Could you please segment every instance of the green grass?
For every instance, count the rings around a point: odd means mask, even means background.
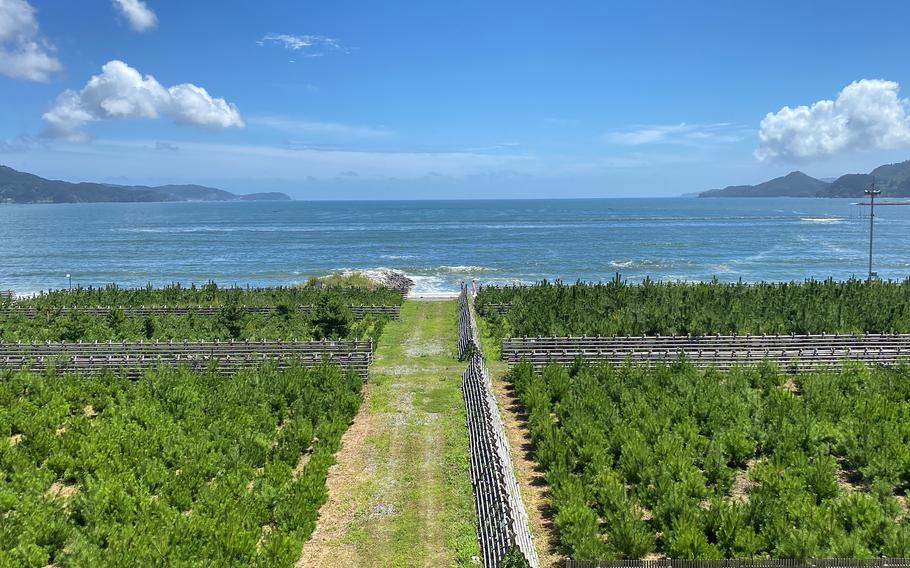
[[[452,301],[410,301],[403,304],[401,320],[388,324],[379,342],[368,388],[366,408],[357,419],[367,421],[371,430],[359,447],[350,447],[352,464],[346,470],[345,494],[330,502],[323,514],[330,518],[347,518],[341,530],[334,531],[320,562],[303,552],[308,566],[331,566],[354,562],[359,566],[393,567],[436,566],[471,566],[473,556],[479,555],[472,490],[470,482],[464,406],[460,391],[461,375],[464,366],[456,357],[456,303]]]
[[[318,282],[327,287],[352,288],[361,288],[369,290],[374,290],[381,287],[378,283],[361,273],[357,272],[346,274],[337,273],[317,278],[312,278],[306,283],[306,287],[313,286]]]

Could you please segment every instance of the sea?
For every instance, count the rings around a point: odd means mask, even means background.
[[[790,281],[811,278],[865,278],[868,270],[869,240],[869,208],[852,199],[745,198],[741,199],[647,198],[633,199],[321,202],[271,202],[0,205],[0,289],[28,295],[42,290],[113,283],[126,287],[214,281],[225,286],[291,285],[340,270],[385,268],[402,271],[415,281],[415,293],[431,294],[457,291],[461,282],[501,285],[559,279],[569,282],[609,280],[617,274],[630,281],[653,280]],[[910,278],[910,206],[876,206],[873,264],[879,278],[892,279]]]

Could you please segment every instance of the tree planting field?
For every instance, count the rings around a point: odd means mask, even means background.
[[[109,375],[86,378],[0,371],[0,566],[293,566],[314,527],[319,508],[326,499],[325,478],[342,435],[360,405],[361,378],[332,366],[278,371],[267,366],[228,377],[173,368],[150,372],[141,380],[135,382]]]
[[[310,286],[254,288],[221,287],[211,282],[201,286],[194,285],[186,286],[177,284],[163,287],[125,288],[114,285],[99,287],[78,287],[71,290],[64,289],[45,292],[32,297],[17,299],[16,305],[46,309],[82,306],[109,306],[132,307],[157,305],[180,306],[242,305],[249,306],[291,306],[316,304],[328,295],[336,296],[348,304],[400,305],[404,299],[399,291],[381,287],[349,286],[322,287]]]
[[[484,287],[477,296],[476,305],[490,322],[494,335],[500,338],[508,336],[607,336],[739,334],[910,333],[910,279],[900,282],[851,280],[842,282],[830,280],[793,283],[762,283],[756,284],[712,282],[698,283],[646,281],[640,284],[627,284],[618,277],[611,282],[597,284],[578,283],[570,285],[544,282],[533,286],[500,288]],[[511,308],[503,316],[487,309],[489,304],[511,303]]]
[[[354,339],[379,338],[388,317],[369,315],[359,321],[354,320],[349,305],[401,305],[402,294],[388,289],[338,288],[321,289],[313,287],[248,289],[240,288],[220,288],[214,284],[203,286],[127,289],[114,286],[53,291],[31,298],[16,300],[15,308],[35,308],[35,314],[25,315],[14,310],[0,310],[0,341],[40,341],[203,340],[269,340]],[[211,316],[194,313],[133,315],[123,308],[162,306],[186,308],[215,305],[217,312]],[[273,313],[251,313],[246,307],[270,307]],[[101,312],[82,312],[78,308],[111,307]],[[303,312],[297,310],[300,305],[313,306],[312,310]]]
[[[550,488],[560,546],[568,556],[578,559],[648,558],[664,556],[693,559],[767,557],[788,558],[910,556],[910,524],[905,493],[910,482],[910,367],[878,368],[855,365],[845,369],[787,377],[768,365],[745,367],[725,373],[698,370],[681,361],[668,366],[650,368],[576,365],[572,370],[554,365],[537,374],[526,363],[513,368],[511,379],[525,408],[534,448]]]

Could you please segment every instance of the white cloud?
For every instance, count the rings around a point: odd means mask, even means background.
[[[634,146],[657,144],[663,144],[693,146],[711,143],[726,143],[739,141],[743,137],[728,123],[702,124],[694,124],[680,123],[668,125],[652,125],[642,126],[632,130],[609,132],[604,135],[606,141],[615,145]]]
[[[24,152],[29,150],[36,146],[36,140],[27,135],[20,135],[13,138],[5,139],[0,138],[0,153]]]
[[[249,123],[254,125],[301,134],[312,135],[319,135],[333,138],[358,139],[367,139],[386,138],[394,136],[394,132],[388,129],[352,124],[322,121],[313,121],[277,116],[257,116],[249,118]]]
[[[0,74],[14,78],[35,81],[47,81],[50,75],[63,69],[61,63],[51,54],[55,48],[40,36],[39,29],[35,14],[35,9],[25,0],[0,0]]]
[[[550,173],[555,170],[554,165],[541,163],[540,159],[532,156],[451,151],[433,152],[356,150],[301,148],[262,145],[160,140],[120,140],[98,139],[90,147],[80,147],[79,156],[121,156],[124,161],[135,153],[137,162],[147,158],[151,148],[161,142],[179,146],[180,152],[157,152],[156,156],[166,156],[172,166],[199,170],[201,164],[216,164],[219,173],[250,177],[250,172],[299,178],[304,174],[326,179],[354,171],[362,178],[377,179],[413,179],[435,172],[454,177],[460,177],[509,170],[528,172]],[[64,141],[53,143],[53,147],[71,153],[75,148]]]
[[[786,159],[799,160],[825,156],[849,150],[887,149],[910,145],[910,117],[908,113],[909,100],[898,98],[899,84],[892,81],[863,79],[852,83],[840,91],[836,100],[820,100],[810,106],[784,107],[776,113],[768,113],[761,122],[759,134],[760,144],[754,155],[760,160]]]
[[[127,19],[131,27],[138,32],[144,32],[153,29],[157,26],[157,16],[146,4],[143,0],[113,0],[114,5]]]
[[[210,170],[225,176],[242,177],[275,176],[299,180],[311,175],[321,179],[345,176],[345,172],[356,171],[361,180],[397,180],[416,179],[429,175],[442,175],[458,180],[474,176],[519,175],[543,179],[565,176],[596,177],[639,168],[652,168],[656,163],[673,164],[683,163],[676,158],[660,161],[638,157],[604,157],[581,159],[562,156],[542,156],[529,153],[487,152],[464,150],[418,151],[410,150],[375,150],[302,147],[181,141],[164,141],[179,146],[179,152],[155,152],[155,156],[168,158],[167,169],[173,175],[180,171],[195,172]],[[124,140],[98,139],[91,146],[75,148],[67,143],[56,142],[51,146],[64,152],[54,156],[73,155],[116,161],[109,169],[117,171],[133,163],[137,169],[146,169],[150,150],[162,140]]]
[[[43,115],[46,136],[84,142],[87,138],[81,129],[87,124],[95,121],[118,118],[137,117],[154,119],[164,116],[179,124],[213,128],[243,127],[244,123],[236,106],[220,98],[212,98],[205,89],[192,84],[182,84],[166,88],[150,75],[143,76],[135,69],[121,61],[113,60],[103,66],[101,74],[93,76],[81,91],[67,90],[59,95],[53,107]]]
[[[262,46],[268,43],[280,46],[286,49],[298,52],[298,55],[304,57],[322,57],[326,52],[333,51],[346,51],[337,39],[319,35],[309,35],[275,34],[272,33],[265,36],[257,43]]]

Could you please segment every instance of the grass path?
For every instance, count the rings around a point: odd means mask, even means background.
[[[488,334],[487,323],[482,318],[478,318],[478,328],[482,348],[492,380],[494,391],[511,449],[513,466],[527,513],[536,550],[542,567],[550,567],[560,565],[564,558],[556,549],[557,538],[552,519],[549,492],[543,470],[536,461],[524,410],[512,386],[507,380],[509,365],[500,356],[500,345]]]
[[[469,566],[478,553],[472,492],[468,471],[467,436],[460,386],[463,365],[456,358],[456,301],[441,301],[408,301],[402,306],[401,319],[388,325],[379,341],[361,409],[344,437],[328,479],[329,499],[322,508],[314,535],[305,545],[298,566],[310,568],[346,566],[371,567],[425,567]]]

